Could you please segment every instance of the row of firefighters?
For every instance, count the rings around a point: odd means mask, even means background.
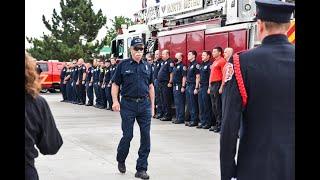
[[[223,89],[227,70],[226,65],[233,53],[233,48],[222,49],[221,47],[216,47],[211,51],[197,52],[193,50],[189,51],[186,58],[190,62],[188,67],[184,65],[182,61],[184,58],[182,53],[176,53],[174,59],[170,58],[170,50],[155,51],[154,55],[147,54],[145,60],[150,63],[153,71],[153,79],[155,90],[155,116],[153,117],[162,121],[171,121],[176,124],[184,124],[190,127],[195,127],[205,129],[216,132],[220,132],[222,109],[222,100],[224,97]],[[61,81],[61,91],[63,99],[62,102],[67,102],[80,105],[93,106],[100,109],[112,110],[112,98],[111,93],[112,79],[117,67],[116,59],[112,58],[109,60],[94,59],[91,63],[84,63],[84,59],[75,60],[65,63],[60,75]],[[202,61],[199,64],[196,59],[198,53],[202,53],[201,56]],[[88,103],[86,100],[86,95],[88,98]]]

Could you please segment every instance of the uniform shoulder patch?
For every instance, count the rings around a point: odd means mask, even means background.
[[[197,69],[200,69],[200,65],[198,63],[196,66]]]
[[[226,67],[225,66],[226,70],[225,75],[225,80],[224,81],[226,82],[232,79],[234,72],[233,64],[229,62],[225,65]]]
[[[170,67],[174,67],[174,63],[171,62],[170,65]]]
[[[185,66],[183,66],[183,70],[186,71],[187,69],[187,67]]]
[[[84,67],[83,65],[83,69],[86,69],[85,65]]]

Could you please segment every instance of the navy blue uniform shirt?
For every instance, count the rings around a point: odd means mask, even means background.
[[[72,75],[72,79],[73,81],[77,81],[78,77],[78,66],[75,66],[73,69]]]
[[[200,66],[200,84],[205,85],[209,85],[209,81],[210,73],[211,72],[210,68],[212,64],[212,62],[208,61],[206,62],[202,62],[202,64]]]
[[[103,82],[104,74],[105,76],[106,67],[102,68],[100,68],[99,79],[98,83],[99,82],[102,83]]]
[[[64,80],[65,76],[66,78],[67,68],[65,67],[63,67],[60,74],[60,79],[63,80]]]
[[[93,74],[93,82],[98,82],[99,80],[100,68],[99,67],[95,67]]]
[[[112,82],[113,82],[119,86],[121,85],[121,95],[125,97],[139,98],[149,96],[149,85],[153,83],[153,77],[152,73],[151,66],[150,64],[143,60],[142,60],[138,63],[135,61],[131,59],[127,59],[122,61],[121,62],[118,66],[113,77],[112,78]]]
[[[83,75],[86,71],[86,67],[84,64],[82,65],[78,68],[79,81],[82,81],[83,79]]]
[[[187,71],[187,70],[186,66],[183,65],[181,61],[180,63],[176,64],[176,65],[173,69],[173,84],[182,84],[182,79],[185,75],[186,77]]]
[[[108,84],[111,79],[111,75],[112,71],[111,72],[112,67],[108,67],[110,68],[106,68],[105,73],[104,82]]]
[[[199,72],[200,66],[196,61],[195,59],[194,61],[190,63],[187,74],[187,83],[196,83],[196,74],[197,74],[201,73]]]
[[[86,82],[90,82],[94,72],[94,68],[93,67],[89,67],[87,71]]]
[[[114,74],[116,70],[117,66],[117,64],[113,65],[111,65],[110,70],[110,78],[111,76],[111,79]]]
[[[158,73],[160,69],[163,64],[163,60],[162,59],[158,59],[156,62],[154,69],[153,76],[154,79],[157,79],[158,77]]]
[[[170,74],[173,70],[174,64],[173,60],[169,58],[168,60],[167,58],[167,60],[163,62],[163,64],[160,69],[158,73],[158,78],[157,78],[159,82],[168,82],[170,78]]]

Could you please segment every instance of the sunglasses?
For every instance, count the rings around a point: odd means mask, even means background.
[[[144,47],[134,47],[133,49],[136,51],[143,51],[144,49]]]

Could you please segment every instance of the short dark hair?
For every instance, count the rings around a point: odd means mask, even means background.
[[[210,56],[208,57],[212,57],[212,55],[211,51],[206,50],[202,51],[204,52],[208,55]]]
[[[197,56],[197,52],[194,50],[190,50],[189,53],[191,52],[194,56],[195,55],[196,58]]]
[[[216,47],[212,49],[215,49],[222,54],[223,53],[223,49],[219,46]]]

